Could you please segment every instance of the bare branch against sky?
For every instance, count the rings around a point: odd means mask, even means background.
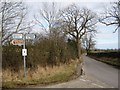
[[[0,18],[1,23],[2,39],[2,41],[0,42],[4,43],[9,40],[11,36],[13,33],[17,33],[21,31],[27,31],[26,29],[30,28],[31,26],[29,22],[28,24],[26,20],[25,22],[25,20],[27,13],[27,8],[23,2],[8,2],[4,1],[6,2],[2,2],[1,11],[1,20]]]
[[[112,2],[110,8],[108,8],[104,10],[104,14],[101,15],[100,22],[106,25],[106,26],[115,25],[116,27],[114,32],[116,32],[120,27],[120,0],[116,1],[118,2]]]
[[[29,17],[27,17],[27,20],[34,20],[34,14],[37,14],[38,8],[41,8],[42,6],[41,7],[42,3],[40,2],[51,2],[55,1],[59,3],[57,4],[60,4],[60,8],[64,8],[74,3],[76,3],[79,7],[83,7],[83,6],[88,8],[89,9],[93,10],[91,11],[95,11],[95,12],[100,14],[101,11],[103,11],[103,6],[110,6],[110,1],[118,1],[116,0],[98,0],[100,1],[96,0],[90,0],[88,3],[88,0],[68,0],[70,1],[66,0],[60,0],[62,1],[56,0],[52,0],[54,1],[50,0],[49,1],[47,0],[26,0],[24,1],[27,6],[28,6],[29,12]],[[112,26],[107,27],[99,23],[98,24],[98,29],[97,27],[99,33],[97,34],[96,39],[97,43],[96,41],[96,47],[99,48],[117,48],[118,46],[118,32],[114,33],[114,34],[112,33],[115,28],[116,27]],[[41,28],[40,28],[37,23],[36,25],[33,29],[33,32],[42,32]],[[46,29],[48,30],[48,26],[42,18],[40,16],[40,19],[39,19]],[[17,1],[15,0],[10,0],[13,1]]]
[[[115,28],[116,27],[112,26],[106,27],[105,25],[98,23],[97,26],[98,32],[95,39],[96,39],[96,48],[117,48],[118,46],[117,47],[118,43],[117,45],[118,41],[118,34],[117,32],[113,34],[114,33],[112,33]],[[63,9],[74,3],[75,4],[79,7],[82,8],[80,7],[85,7],[99,14],[98,15],[100,15],[100,13],[105,9],[103,8],[107,6],[108,8],[110,5],[110,1],[97,1],[99,2],[95,1],[89,1],[91,2],[83,1],[85,2],[79,1],[80,2],[75,1],[71,2],[70,0],[70,2],[68,1],[64,2],[66,1],[60,2],[58,0],[58,4],[61,6],[58,8]],[[41,3],[42,4],[39,0],[38,2],[29,2],[29,6],[31,6],[31,9],[34,9],[32,10],[31,11],[32,14],[36,12],[37,11],[38,11],[37,9],[42,7]],[[37,24],[34,30],[37,32],[39,31],[40,32],[43,30],[40,30],[40,26],[39,28]],[[38,19],[45,25],[43,26],[47,26],[45,23],[45,22],[42,18]],[[48,26],[47,29],[48,31]]]

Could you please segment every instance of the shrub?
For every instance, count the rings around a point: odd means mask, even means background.
[[[28,51],[28,54],[26,58],[27,66],[27,68],[29,68],[34,71],[37,67],[38,66],[46,67],[48,65],[53,67],[54,65],[58,66],[63,63],[66,64],[64,63],[69,63],[70,58],[71,59],[75,59],[76,55],[74,47],[73,47],[62,38],[56,38],[58,39],[52,38],[44,37],[39,40],[39,41],[32,45],[33,44],[28,44],[26,47]],[[3,59],[2,57],[3,63],[3,69],[8,69],[8,68],[12,70],[13,72],[17,72],[19,71],[21,66],[23,67],[23,57],[21,55],[22,46],[16,46],[11,45],[7,46],[3,46],[3,53],[2,51]]]

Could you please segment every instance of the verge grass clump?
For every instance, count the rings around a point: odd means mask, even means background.
[[[54,66],[53,68],[49,67],[47,67],[47,69],[42,68],[44,67],[37,67],[39,68],[34,71],[36,72],[29,72],[31,71],[27,70],[27,75],[26,80],[25,82],[22,74],[24,73],[22,72],[20,72],[16,74],[14,72],[14,75],[7,73],[9,72],[7,71],[3,71],[4,74],[3,79],[3,88],[17,88],[24,87],[32,85],[44,85],[54,83],[62,82],[67,81],[71,79],[75,72],[75,62],[74,62],[70,64],[64,64],[60,66]],[[21,75],[18,77],[16,76]],[[9,71],[11,73],[13,72],[11,72]],[[6,77],[6,81],[5,79]]]

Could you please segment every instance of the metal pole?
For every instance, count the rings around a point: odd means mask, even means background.
[[[26,80],[26,58],[27,57],[23,56],[24,62],[24,80]],[[24,42],[23,49],[25,49],[25,33],[24,36]]]
[[[26,81],[26,64],[25,55],[24,58],[24,78]]]

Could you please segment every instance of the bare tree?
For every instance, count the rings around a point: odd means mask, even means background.
[[[31,27],[31,23],[27,23],[25,22],[25,18],[27,13],[27,9],[23,3],[21,2],[7,2],[5,1],[0,3],[2,3],[1,9],[0,7],[1,20],[0,18],[1,26],[2,36],[2,40],[1,42],[2,44],[6,42],[10,38],[13,33],[18,33],[16,32],[24,31],[29,28]]]
[[[120,0],[118,0],[118,2],[111,3],[111,8],[110,8],[106,10],[105,11],[103,14],[103,15],[99,21],[107,26],[114,25],[116,26],[114,33],[115,32],[120,28]]]
[[[39,14],[38,15],[34,15],[34,17],[40,27],[48,33],[49,30],[49,33],[52,33],[52,28],[53,30],[56,25],[59,19],[59,14],[58,16],[59,10],[57,7],[57,3],[53,2],[48,2],[50,3],[44,2],[46,3],[42,3],[42,6],[40,10],[39,8]],[[39,18],[40,17],[42,18]]]
[[[89,33],[85,34],[85,35],[82,39],[82,44],[85,49],[86,49],[87,53],[88,53],[93,49],[94,49],[96,41],[95,43],[95,40],[93,39],[94,37],[95,36],[91,33]]]
[[[77,58],[80,59],[81,51],[81,40],[84,35],[89,32],[96,32],[95,27],[96,27],[97,19],[97,15],[93,12],[90,10],[86,8],[82,8],[82,9],[79,8],[74,4],[70,6],[65,9],[66,10],[60,11],[62,12],[61,17],[63,18],[60,18],[64,21],[62,23],[64,28],[64,32],[70,35],[75,39],[77,48]]]

